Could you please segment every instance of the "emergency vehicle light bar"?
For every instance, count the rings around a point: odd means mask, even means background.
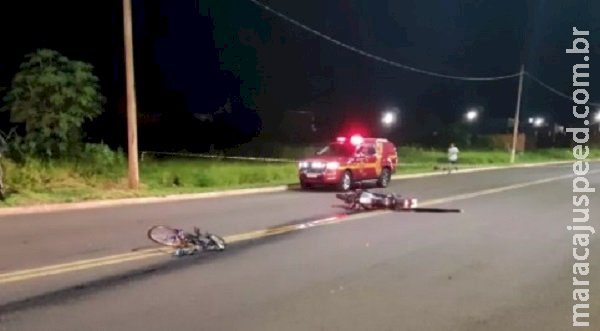
[[[354,145],[358,145],[364,142],[364,138],[362,136],[358,135],[352,135],[350,138],[350,143]],[[345,143],[347,142],[347,138],[345,137],[337,137],[336,141],[339,143]]]
[[[364,142],[364,140],[362,136],[358,135],[353,135],[350,140],[351,144],[356,145],[358,145]]]

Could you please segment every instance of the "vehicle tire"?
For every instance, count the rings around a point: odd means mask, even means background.
[[[386,167],[385,169],[384,167],[377,182],[377,186],[381,188],[385,188],[388,186],[391,179],[391,173],[390,169]]]
[[[352,180],[352,176],[351,171],[347,170],[342,174],[342,178],[338,184],[338,189],[345,192],[350,190],[352,187],[353,182]]]

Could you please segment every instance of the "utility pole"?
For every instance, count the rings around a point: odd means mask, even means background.
[[[522,65],[521,68],[519,80],[518,95],[516,109],[513,124],[512,150],[511,151],[510,163],[514,163],[516,154],[516,147],[518,139],[519,125],[520,109],[522,90],[524,71],[524,65]]]
[[[130,189],[138,189],[139,185],[138,149],[137,136],[137,116],[134,74],[133,39],[132,27],[131,0],[123,0],[124,37],[125,47],[126,80],[127,106],[127,118],[128,140],[128,176]]]

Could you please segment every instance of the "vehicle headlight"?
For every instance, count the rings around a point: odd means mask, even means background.
[[[339,168],[340,164],[339,162],[328,162],[326,166],[327,169],[333,170]]]
[[[306,168],[308,167],[308,162],[306,162],[302,161],[301,163],[300,161],[298,165],[299,169]]]
[[[314,162],[313,164],[312,162],[312,167],[315,168],[323,168],[327,165],[321,162]]]

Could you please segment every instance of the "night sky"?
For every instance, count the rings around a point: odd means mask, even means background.
[[[434,122],[440,125],[458,119],[470,106],[482,106],[485,118],[505,118],[513,115],[519,78],[493,82],[465,82],[426,76],[380,63],[326,41],[289,23],[246,0],[133,0],[136,79],[139,113],[144,114],[161,114],[161,122],[171,129],[153,129],[142,123],[141,136],[161,135],[163,140],[206,139],[206,131],[216,137],[214,129],[188,127],[188,131],[201,131],[205,133],[182,134],[181,124],[194,114],[212,114],[218,121],[220,137],[240,135],[250,137],[261,128],[266,133],[293,111],[313,111],[320,130],[315,135],[330,135],[356,120],[376,122],[385,107],[397,107],[402,111],[399,131],[416,133]],[[495,76],[517,73],[522,62],[527,71],[566,94],[572,94],[572,65],[582,62],[582,56],[564,53],[572,44],[572,27],[591,31],[590,101],[600,101],[596,82],[600,82],[600,71],[594,64],[600,45],[600,23],[592,14],[600,12],[600,1],[534,1],[512,0],[497,1],[419,0],[317,0],[295,1],[271,0],[263,3],[329,36],[384,58],[421,69],[457,76]],[[70,58],[92,63],[102,83],[103,93],[108,99],[105,115],[90,127],[93,136],[115,144],[126,142],[122,26],[122,3],[118,0],[88,1],[6,1],[0,5],[3,46],[0,55],[0,86],[8,86],[24,54],[43,47],[57,50]],[[564,122],[572,120],[572,102],[555,95],[526,77],[523,98],[523,116],[541,115]],[[229,98],[232,105],[229,112],[218,111]],[[107,133],[98,128],[110,123],[116,130]]]

